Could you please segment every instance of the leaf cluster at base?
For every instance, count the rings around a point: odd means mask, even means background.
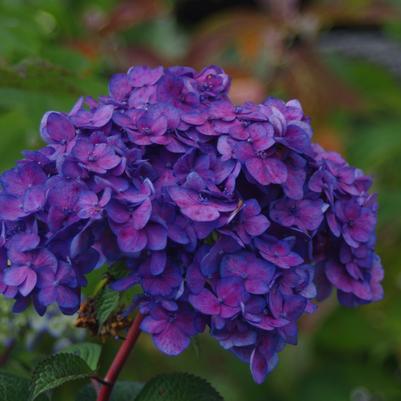
[[[31,380],[0,371],[0,401],[47,401],[50,391],[68,382],[81,379],[87,379],[95,377],[101,350],[100,344],[83,343],[68,347],[61,353],[55,354],[39,363],[34,369]],[[219,394],[208,382],[203,379],[187,373],[172,373],[157,376],[144,385],[140,383],[128,381],[121,381],[116,383],[113,389],[110,401],[224,401]],[[93,386],[88,384],[78,393],[75,401],[96,401],[97,396]]]
[[[190,374],[184,373],[173,373],[159,375],[152,379],[145,385],[139,383],[122,381],[115,384],[110,401],[224,401],[220,395],[206,380]],[[78,395],[75,401],[96,401],[96,393],[92,386],[86,385]]]

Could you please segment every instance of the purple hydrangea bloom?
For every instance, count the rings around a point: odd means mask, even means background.
[[[48,112],[43,116],[40,127],[41,134],[44,140],[49,143],[66,145],[68,143],[75,137],[76,133],[75,127],[70,121],[67,116],[62,113],[58,112]]]
[[[114,109],[113,105],[98,105],[93,108],[89,111],[84,109],[80,109],[70,114],[70,118],[72,123],[78,128],[97,129],[105,126],[109,122],[112,117]]]
[[[135,88],[140,88],[146,86],[151,86],[157,83],[158,80],[162,77],[164,72],[162,67],[152,68],[145,66],[137,66],[129,69],[127,76],[128,81],[129,85]]]
[[[1,184],[4,188],[4,192],[0,193],[0,218],[7,220],[15,220],[29,215],[40,210],[44,205],[46,197],[46,189],[45,184],[47,180],[47,175],[40,166],[34,162],[26,161],[28,162],[21,163],[15,168],[5,172],[0,179]]]
[[[79,291],[77,291],[79,285],[76,274],[69,264],[61,261],[56,268],[48,269],[42,269],[38,271],[38,286],[39,290],[37,296],[37,302],[45,307],[56,302],[59,306],[61,311],[67,314],[75,312],[77,307],[80,303]]]
[[[283,339],[277,335],[267,334],[262,338],[261,338],[253,350],[250,356],[250,364],[251,370],[254,380],[258,383],[262,383],[265,379],[268,374],[274,369],[278,362],[278,353],[282,348],[284,344]]]
[[[173,186],[168,189],[168,192],[171,198],[180,209],[183,214],[192,220],[198,222],[208,222],[216,220],[219,218],[222,212],[231,212],[236,208],[236,204],[229,199],[224,194],[216,193],[207,190],[205,181],[200,176],[193,172],[188,174],[185,184],[180,186]]]
[[[259,236],[265,232],[270,225],[268,218],[261,212],[260,204],[254,199],[250,199],[243,204],[240,208],[238,218],[235,219],[236,212],[232,213],[228,221],[235,220],[234,224],[230,225],[228,229],[219,230],[227,235],[235,235],[234,238],[239,240],[241,244],[249,244],[253,238]]]
[[[291,237],[280,240],[272,236],[264,236],[255,240],[255,246],[259,251],[261,256],[268,261],[284,269],[288,269],[292,267],[300,264],[303,262],[303,258],[296,253],[291,251],[291,249],[295,242],[295,237]]]
[[[353,199],[352,200],[336,202],[335,209],[335,214],[341,226],[341,230],[344,240],[352,247],[358,247],[358,244],[365,243],[371,239],[375,224],[376,218],[374,212],[368,207],[364,207],[364,205],[360,205],[357,200]]]
[[[189,295],[189,300],[196,310],[207,315],[218,316],[223,319],[232,318],[241,311],[241,302],[243,302],[246,296],[243,285],[240,279],[232,277],[218,282],[213,290],[213,292],[205,288],[198,294]]]
[[[92,143],[88,140],[83,138],[77,141],[71,152],[72,156],[76,158],[77,162],[84,168],[91,172],[103,174],[117,166],[121,160],[115,153],[114,149],[106,143]]]
[[[22,233],[14,236],[7,245],[9,249],[8,255],[10,259],[10,267],[4,273],[4,284],[17,289],[19,294],[25,297],[32,293],[38,282],[38,273],[42,271],[50,271],[56,268],[57,264],[57,260],[55,256],[46,249],[38,249],[40,238],[35,234]]]
[[[339,155],[312,143],[312,128],[298,101],[269,98],[261,104],[234,105],[228,95],[230,78],[220,67],[210,66],[198,72],[188,67],[153,68],[137,66],[110,78],[109,95],[98,98],[80,98],[69,113],[49,110],[40,123],[40,133],[47,146],[35,151],[25,151],[23,160],[0,176],[0,294],[16,300],[14,310],[18,313],[31,304],[42,315],[50,304],[56,304],[65,315],[76,312],[81,302],[81,291],[91,271],[101,265],[111,266],[117,263],[125,266],[123,274],[109,283],[112,289],[123,292],[135,285],[143,292],[131,301],[144,316],[141,329],[151,335],[157,348],[169,355],[177,355],[187,348],[192,337],[208,329],[221,346],[249,364],[254,380],[260,384],[278,363],[278,354],[285,345],[297,343],[297,327],[300,317],[317,309],[314,301],[321,301],[335,287],[341,304],[351,307],[381,300],[383,269],[375,250],[376,196],[369,193],[371,179],[349,164]]]
[[[252,177],[261,185],[278,184],[284,183],[287,179],[287,167],[277,156],[275,150],[272,146],[275,142],[273,138],[273,128],[269,126],[254,124],[255,128],[250,131],[245,141],[241,141],[234,144],[233,148],[234,156],[240,161],[245,164],[247,170]]]
[[[185,303],[184,304],[170,306],[170,310],[164,308],[158,305],[154,306],[147,314],[141,325],[142,330],[152,335],[155,345],[161,350],[168,355],[178,355],[189,346],[191,337],[203,331],[202,317]]]
[[[221,262],[220,271],[222,278],[231,277],[237,277],[241,279],[247,292],[251,294],[266,294],[269,290],[270,284],[275,272],[275,266],[269,263],[249,252],[242,252],[224,256]]]
[[[324,213],[328,206],[320,199],[315,200],[305,199],[299,201],[286,198],[282,198],[271,203],[271,207],[270,216],[275,222],[285,227],[295,227],[302,231],[311,231],[315,230],[319,227],[323,220]]]

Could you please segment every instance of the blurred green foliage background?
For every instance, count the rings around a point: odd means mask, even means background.
[[[299,98],[313,121],[316,140],[327,148],[345,153],[350,162],[373,175],[380,200],[378,243],[386,273],[384,301],[355,310],[347,310],[338,306],[334,297],[321,305],[315,314],[302,321],[300,344],[296,347],[289,346],[282,354],[279,366],[262,386],[253,383],[247,367],[204,335],[180,357],[169,358],[157,353],[148,337],[143,336],[122,376],[126,379],[144,381],[160,372],[184,370],[206,377],[230,401],[401,401],[401,60],[401,2],[378,0],[156,0],[0,0],[0,169],[11,167],[23,149],[40,146],[38,127],[42,114],[48,110],[69,111],[78,95],[98,96],[107,92],[107,79],[114,72],[120,72],[135,64],[163,65],[182,64],[200,68],[211,63],[219,64],[233,76],[232,97],[238,103],[247,100],[261,101],[267,95]],[[18,338],[11,359],[2,369],[21,370],[31,359],[39,359],[51,348],[50,337],[33,352],[22,352],[24,346]],[[73,401],[76,385],[61,389],[54,399],[58,401]],[[101,368],[105,370],[118,345],[115,341],[108,341]]]

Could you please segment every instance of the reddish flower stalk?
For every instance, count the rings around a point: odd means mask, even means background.
[[[126,338],[122,344],[115,357],[106,375],[104,381],[106,382],[102,386],[98,394],[97,401],[107,401],[110,399],[111,393],[119,375],[132,350],[135,345],[140,334],[140,325],[144,317],[139,312],[133,322],[129,330]]]

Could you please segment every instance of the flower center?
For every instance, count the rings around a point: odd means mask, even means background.
[[[258,158],[263,160],[267,158],[267,152],[265,151],[259,151],[258,153],[257,151],[257,156]]]
[[[136,209],[136,205],[132,204],[131,204],[127,206],[127,209],[130,214],[132,214]]]
[[[24,232],[25,230],[25,226],[20,224],[17,224],[14,226],[7,227],[6,236],[7,239],[21,232]],[[23,210],[23,205],[21,205],[21,210]]]
[[[68,216],[72,214],[72,210],[69,208],[64,208],[63,210],[63,214],[66,216]]]
[[[207,203],[208,201],[208,196],[202,193],[199,193],[198,197],[200,202],[203,203]]]

